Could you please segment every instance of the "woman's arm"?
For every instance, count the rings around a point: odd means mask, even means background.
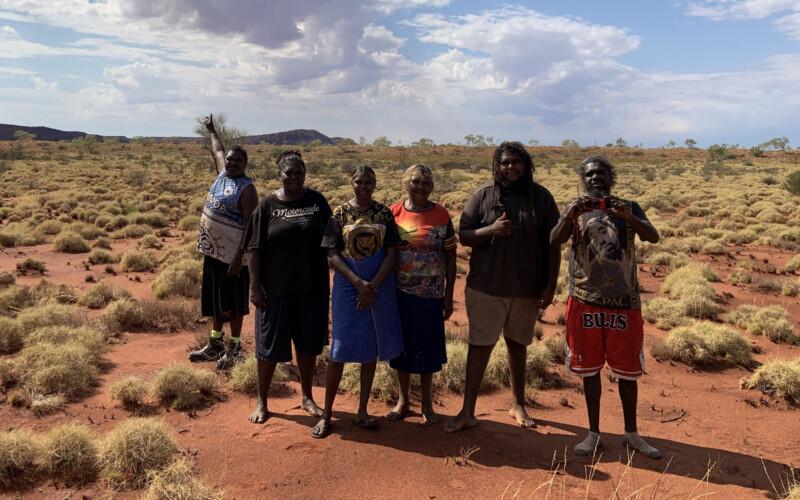
[[[397,247],[390,247],[386,249],[386,255],[378,271],[374,277],[370,282],[370,286],[376,294],[378,289],[383,282],[394,269],[396,264],[398,252]]]
[[[250,300],[256,307],[262,309],[267,306],[267,300],[261,282],[261,269],[260,252],[256,249],[248,252],[249,256],[250,288]]]
[[[239,207],[242,213],[246,229],[250,219],[258,204],[258,196],[255,186],[251,184],[245,188],[240,197],[239,202]],[[242,232],[242,238],[231,263],[228,270],[228,275],[233,278],[239,278],[243,256],[248,230]]]
[[[207,130],[211,139],[212,151],[217,172],[218,174],[221,168],[224,168],[225,162],[225,152],[223,144],[217,133],[213,120],[213,115],[211,114],[203,119],[203,123]]]
[[[349,282],[356,288],[359,294],[359,308],[366,308],[370,307],[374,298],[375,292],[368,282],[358,277],[346,263],[341,256],[340,251],[331,247],[328,251],[328,258],[329,266],[338,272]]]
[[[454,290],[457,268],[457,258],[456,249],[444,251],[445,256],[446,272],[446,284],[444,300],[444,319],[447,320],[452,315],[454,308],[453,304]]]

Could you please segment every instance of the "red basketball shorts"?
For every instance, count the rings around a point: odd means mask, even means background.
[[[643,343],[643,322],[640,310],[620,309],[612,309],[585,304],[571,297],[567,301],[566,316],[567,369],[582,377],[598,374],[606,362],[614,374],[623,379],[637,379],[642,375],[644,366]]]

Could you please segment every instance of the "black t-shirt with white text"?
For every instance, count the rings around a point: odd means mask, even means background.
[[[331,209],[324,195],[308,187],[301,198],[291,201],[281,201],[274,193],[262,199],[251,218],[246,239],[248,250],[257,251],[260,258],[260,281],[267,298],[291,294],[327,291],[329,287],[329,275],[326,250],[320,246],[325,228],[331,215]]]

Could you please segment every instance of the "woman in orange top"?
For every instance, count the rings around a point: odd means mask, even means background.
[[[386,417],[390,420],[403,420],[409,413],[409,389],[411,373],[420,374],[422,390],[422,414],[426,423],[433,423],[439,420],[432,407],[431,386],[433,373],[440,371],[446,361],[444,321],[453,313],[453,295],[456,270],[456,239],[452,222],[448,212],[444,207],[429,200],[434,184],[431,169],[423,165],[413,165],[406,170],[403,181],[408,195],[407,199],[398,202],[391,207],[401,238],[397,263],[397,297],[405,346],[403,354],[389,362],[390,366],[397,370],[401,389],[397,405]]]

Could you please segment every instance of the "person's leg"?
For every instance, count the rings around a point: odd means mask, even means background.
[[[241,343],[241,334],[244,316],[230,316],[230,326],[231,334],[225,351],[219,359],[216,368],[219,370],[228,370],[235,364],[244,357],[244,352]]]
[[[311,432],[313,437],[321,438],[327,436],[330,431],[333,404],[338,390],[342,375],[344,364],[330,360],[328,363],[326,374],[325,405],[321,418],[313,428]]]
[[[470,344],[468,349],[465,390],[462,409],[456,417],[445,425],[445,431],[450,432],[457,432],[474,426],[478,424],[475,414],[475,408],[478,394],[485,370],[492,351],[495,345],[482,346]]]
[[[366,427],[373,427],[378,420],[368,414],[368,404],[371,396],[371,392],[377,363],[375,361],[370,363],[362,363],[360,369],[360,389],[359,406],[357,416],[357,424]]]
[[[622,404],[625,424],[625,431],[624,444],[633,448],[649,458],[658,459],[662,458],[662,453],[644,440],[637,432],[637,416],[638,384],[636,380],[619,379],[619,393]]]
[[[510,371],[513,401],[509,414],[521,427],[530,428],[536,427],[536,421],[528,415],[525,406],[526,367],[527,351],[527,346],[510,339],[506,337],[505,341],[507,347]]]
[[[590,376],[583,377],[583,385],[590,430],[586,438],[574,447],[576,455],[581,456],[589,456],[593,455],[600,445],[600,429],[599,425],[600,413],[600,405],[602,390],[602,384],[599,372]]]
[[[405,371],[397,370],[397,373],[400,390],[397,404],[395,406],[386,416],[387,420],[394,421],[402,420],[408,416],[409,412],[410,373]]]
[[[301,408],[310,415],[316,417],[322,417],[323,411],[314,401],[312,392],[314,371],[316,364],[316,355],[309,355],[297,352],[297,361],[300,373],[302,397]]]
[[[268,403],[268,392],[277,362],[270,360],[263,360],[259,359],[257,362],[257,406],[253,413],[249,417],[250,422],[258,424],[264,423],[269,418]]]
[[[421,374],[421,383],[422,411],[423,419],[425,424],[433,424],[439,422],[440,419],[438,414],[434,412],[432,396],[432,384],[433,374],[429,373],[425,374]]]

